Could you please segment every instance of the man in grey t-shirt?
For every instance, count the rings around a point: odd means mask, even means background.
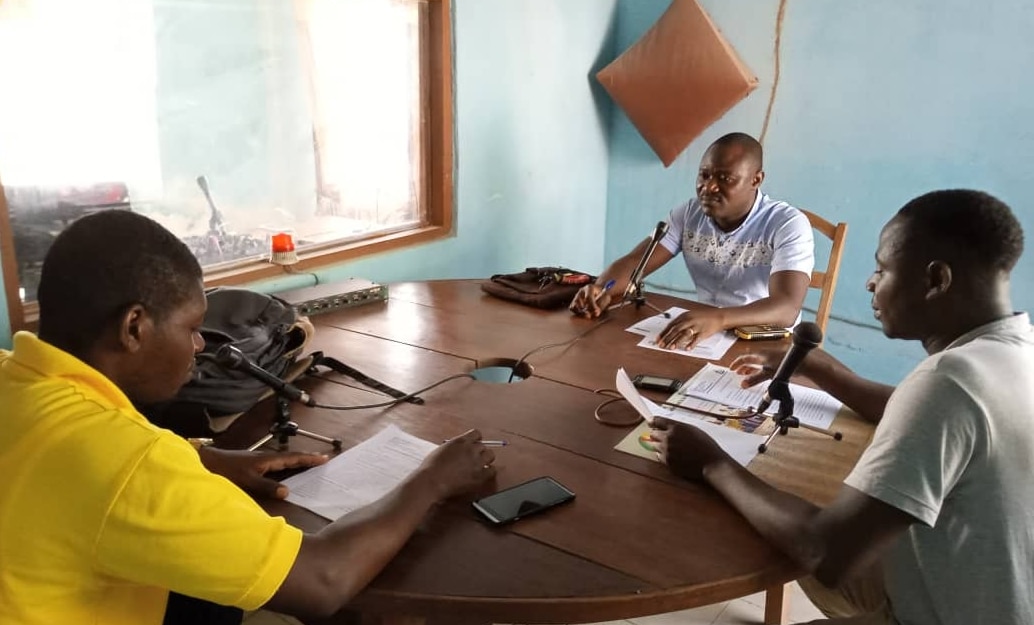
[[[821,350],[811,352],[797,371],[877,425],[873,440],[830,507],[819,508],[769,486],[736,464],[697,428],[666,422],[655,424],[654,445],[676,474],[707,482],[729,500],[766,538],[814,576],[801,581],[804,588],[832,622],[860,624],[1019,625],[1034,622],[1034,490],[1029,482],[1034,469],[1034,336],[1027,313],[1013,313],[1009,291],[1009,276],[1023,249],[1023,230],[1005,203],[978,191],[954,190],[929,193],[906,204],[882,230],[876,257],[877,269],[867,283],[875,315],[888,337],[921,341],[929,356],[896,389],[861,378]],[[744,386],[765,380],[783,355],[766,353],[739,357],[731,367],[746,375]]]

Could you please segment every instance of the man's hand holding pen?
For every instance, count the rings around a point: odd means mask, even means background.
[[[480,431],[471,430],[462,435],[448,440],[443,443],[424,460],[421,470],[437,488],[439,496],[443,499],[474,490],[478,486],[495,476],[495,454],[482,442]]]
[[[610,279],[604,285],[594,284],[587,285],[579,290],[569,307],[569,309],[573,314],[590,318],[598,318],[609,305],[612,298],[610,294],[616,282],[614,279]]]

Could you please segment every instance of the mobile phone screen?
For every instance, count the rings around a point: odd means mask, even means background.
[[[574,493],[550,477],[541,477],[509,488],[473,502],[474,508],[494,524],[508,523],[566,502],[571,500],[575,497]]]

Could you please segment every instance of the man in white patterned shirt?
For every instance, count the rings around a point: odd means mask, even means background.
[[[645,266],[644,275],[651,274],[681,252],[697,290],[697,301],[716,307],[694,309],[676,317],[660,335],[661,347],[693,347],[701,340],[720,331],[746,325],[769,324],[788,327],[797,322],[814,265],[814,244],[811,226],[804,214],[789,204],[771,199],[759,189],[764,178],[762,148],[754,138],[742,133],[730,133],[716,140],[703,155],[696,182],[697,197],[672,210],[667,221],[669,228]],[[631,273],[650,245],[649,237],[630,252],[613,263],[599,277],[596,282],[581,289],[570,306],[572,312],[590,317],[600,316],[616,294],[624,293]],[[602,288],[610,279],[615,282],[609,291]]]

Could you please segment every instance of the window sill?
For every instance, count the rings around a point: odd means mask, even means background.
[[[322,248],[316,252],[299,254],[299,262],[291,266],[292,271],[310,272],[350,260],[443,239],[451,236],[451,229],[438,225],[432,225],[355,242]],[[250,283],[283,275],[284,268],[264,260],[257,260],[236,267],[206,274],[205,286],[245,286]],[[37,331],[39,311],[37,302],[29,302],[23,308],[24,322],[11,330],[22,330]]]

